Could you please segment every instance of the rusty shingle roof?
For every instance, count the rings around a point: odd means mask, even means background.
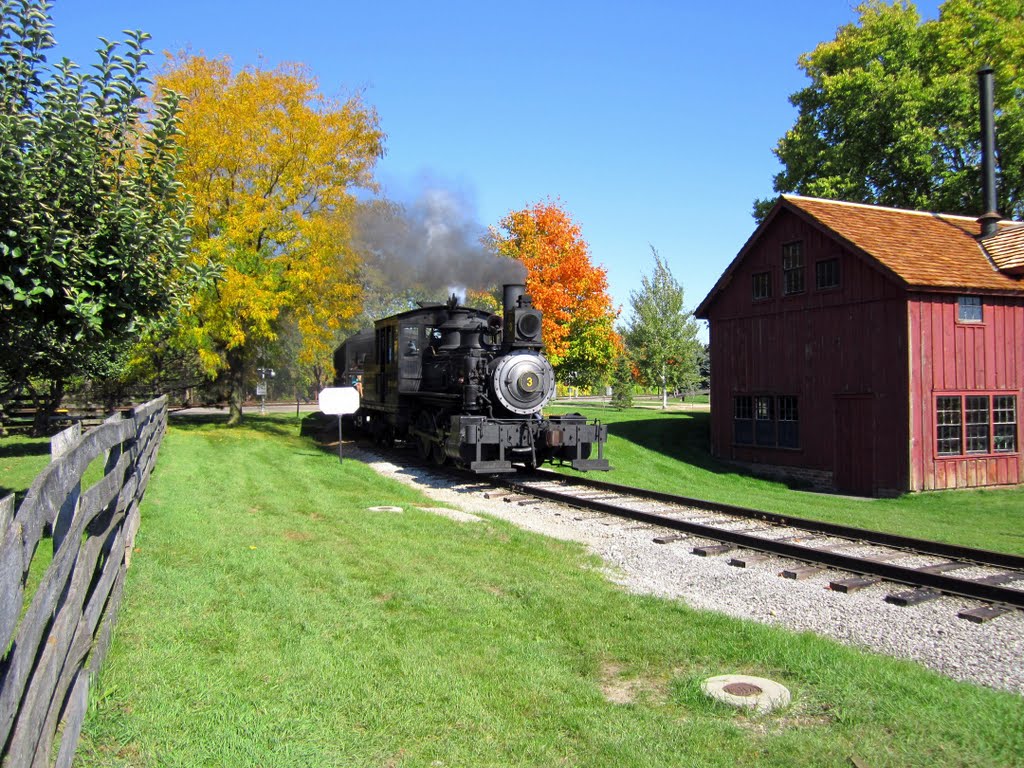
[[[873,258],[910,288],[921,288],[1024,293],[1024,282],[999,269],[1012,265],[1024,266],[1024,225],[1014,222],[1000,222],[1000,233],[985,241],[988,254],[977,237],[980,227],[975,218],[897,209],[790,195],[783,195],[784,204],[809,217],[858,250]]]

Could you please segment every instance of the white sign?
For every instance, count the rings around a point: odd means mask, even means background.
[[[337,387],[335,388],[328,388],[321,391],[318,398],[320,411],[328,415],[340,415],[354,413],[359,407],[359,392],[353,387]]]

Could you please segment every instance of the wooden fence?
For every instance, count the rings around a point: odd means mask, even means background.
[[[139,522],[139,506],[167,424],[167,399],[162,397],[123,414],[117,414],[84,435],[78,423],[56,436],[51,444],[52,462],[35,480],[15,514],[13,495],[0,500],[0,632],[7,650],[0,664],[0,759],[5,766],[71,765],[87,706],[88,687],[107,653]],[[33,557],[47,534],[52,533],[53,558],[31,596],[25,594]],[[100,456],[106,456],[103,477],[82,491],[82,475]]]

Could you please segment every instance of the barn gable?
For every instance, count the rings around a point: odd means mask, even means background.
[[[969,217],[937,214],[789,195],[783,195],[694,312],[697,317],[706,318],[710,306],[730,282],[747,255],[783,212],[791,212],[873,263],[875,267],[907,288],[955,291],[969,290],[990,293],[1024,294],[1024,285],[1019,278],[1024,272],[1024,223],[1001,222],[999,234],[980,242],[978,220]]]

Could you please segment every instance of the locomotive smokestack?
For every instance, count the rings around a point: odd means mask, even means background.
[[[525,285],[521,284],[505,284],[503,287],[503,310],[506,315],[515,309],[519,300],[525,294]]]
[[[981,237],[989,237],[997,233],[1001,217],[997,210],[997,199],[995,163],[994,94],[994,84],[993,69],[990,65],[978,70],[980,119],[980,131],[982,155],[982,184],[984,212],[978,220],[981,225]]]

